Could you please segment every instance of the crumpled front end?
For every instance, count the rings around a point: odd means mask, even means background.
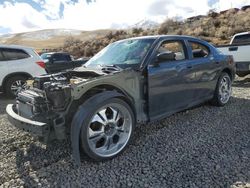
[[[7,111],[9,121],[15,126],[20,129],[28,132],[35,135],[39,136],[45,142],[54,139],[58,139],[60,140],[66,138],[65,116],[65,112],[71,101],[71,90],[69,85],[63,82],[59,82],[41,81],[48,79],[44,77],[35,80],[33,84],[36,87],[19,92],[16,99],[16,104],[9,104],[6,108],[6,113]],[[39,88],[42,86],[44,88]]]

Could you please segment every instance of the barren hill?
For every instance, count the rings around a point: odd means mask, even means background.
[[[48,29],[46,30],[41,30],[37,31],[29,32],[14,34],[9,34],[0,36],[0,43],[5,44],[13,44],[24,45],[33,47],[38,50],[46,49],[50,49],[57,48],[63,45],[66,38],[71,37],[84,41],[93,39],[97,37],[101,37],[106,35],[110,30],[106,30],[86,31],[67,29]]]

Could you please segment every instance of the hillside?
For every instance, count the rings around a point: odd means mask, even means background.
[[[78,57],[81,56],[92,56],[108,44],[117,40],[131,37],[149,35],[169,34],[188,35],[198,37],[203,39],[216,45],[223,44],[228,44],[232,36],[237,33],[241,32],[250,31],[250,7],[242,9],[232,9],[224,11],[218,13],[211,10],[206,16],[200,15],[195,17],[189,18],[183,21],[179,21],[171,19],[167,20],[158,27],[151,29],[136,28],[125,30],[112,31],[108,32],[105,36],[96,38],[95,40],[80,41],[71,39],[71,42],[64,43],[63,50],[69,52]]]
[[[84,41],[93,39],[93,38],[105,36],[110,30],[106,30],[86,31],[67,29],[48,29],[46,30],[42,30],[30,32],[14,34],[4,35],[0,36],[0,43],[5,44],[15,44],[22,45],[31,46],[38,50],[38,51],[42,51],[44,49],[52,49],[57,48],[61,46],[63,46],[65,39],[69,37],[73,37],[74,39],[78,39]]]

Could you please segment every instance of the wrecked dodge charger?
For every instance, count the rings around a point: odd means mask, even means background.
[[[235,64],[232,57],[224,55],[207,42],[189,36],[149,36],[123,40],[110,44],[87,62],[84,66],[64,72],[39,76],[27,82],[27,88],[18,92],[15,104],[9,104],[6,108],[9,121],[18,128],[36,135],[43,141],[48,142],[54,139],[62,140],[70,136],[74,160],[80,162],[82,152],[94,160],[101,161],[115,157],[123,151],[130,141],[136,124],[143,124],[164,118],[170,115],[207,101],[217,106],[223,106],[229,101],[231,94],[231,86],[235,76]]]

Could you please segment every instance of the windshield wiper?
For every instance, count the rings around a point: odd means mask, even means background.
[[[111,65],[101,65],[102,68],[100,69],[103,71],[111,73],[109,72],[116,72],[124,70],[120,67],[114,64]]]

